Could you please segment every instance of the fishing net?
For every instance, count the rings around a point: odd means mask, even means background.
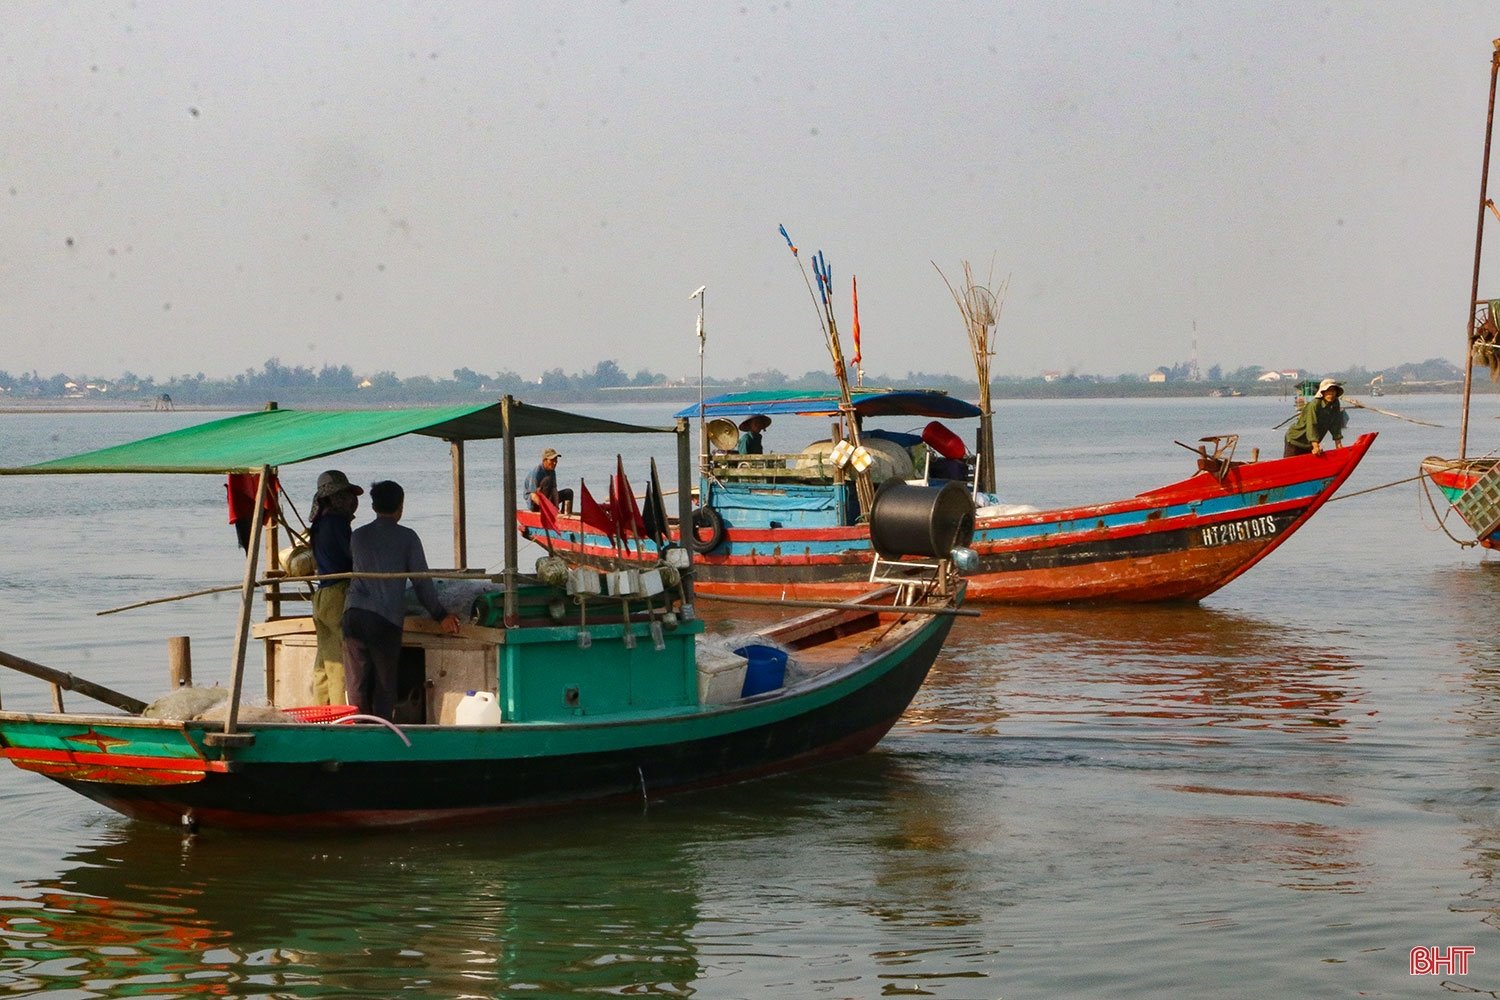
[[[1472,344],[1473,360],[1489,369],[1491,381],[1500,381],[1500,299],[1479,302],[1475,318],[1475,325]]]

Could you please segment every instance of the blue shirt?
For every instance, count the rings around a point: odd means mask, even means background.
[[[539,464],[526,477],[523,487],[523,501],[528,505],[529,509],[534,511],[539,509],[532,499],[533,493],[539,492],[555,504],[558,502],[558,496],[555,470],[549,469],[544,464]]]
[[[309,529],[312,553],[314,557],[318,574],[348,573],[353,569],[351,542],[353,515],[346,516],[326,511],[314,519]],[[345,584],[345,580],[318,581],[318,587]]]
[[[355,572],[401,573],[406,572],[425,572],[428,568],[420,538],[415,531],[399,524],[394,518],[377,515],[374,521],[353,531],[351,537],[352,565]],[[399,627],[405,623],[405,579],[393,577],[384,579],[356,578],[351,582],[345,609],[362,608],[377,614]],[[434,583],[430,578],[415,578],[410,581],[415,595],[434,620],[442,620],[448,613],[440,603]]]

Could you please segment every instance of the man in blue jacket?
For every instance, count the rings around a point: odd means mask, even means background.
[[[360,713],[393,719],[406,604],[405,591],[406,578],[395,574],[424,573],[429,569],[418,533],[398,523],[404,511],[404,489],[392,480],[373,483],[368,495],[376,519],[351,533],[353,573],[393,574],[388,577],[373,578],[356,575],[349,586],[343,623],[345,679],[350,699]],[[447,634],[456,635],[461,627],[458,617],[442,608],[432,579],[418,575],[409,579],[420,603]]]

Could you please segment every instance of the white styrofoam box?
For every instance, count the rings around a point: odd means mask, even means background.
[[[674,547],[666,550],[664,557],[666,564],[678,569],[686,569],[690,564],[690,553],[686,549],[679,547]]]
[[[606,582],[610,596],[626,597],[640,594],[640,573],[636,570],[623,570],[606,574]]]
[[[641,592],[648,597],[663,593],[664,589],[661,572],[656,569],[639,571],[639,580]]]
[[[597,571],[586,567],[574,567],[569,572],[567,591],[570,595],[583,594],[600,594],[602,589],[600,575]]]
[[[741,696],[748,662],[746,658],[721,647],[699,644],[697,648],[698,692],[700,705],[723,704],[738,700]]]

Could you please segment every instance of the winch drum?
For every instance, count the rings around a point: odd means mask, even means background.
[[[877,493],[869,518],[871,544],[881,557],[892,558],[910,555],[945,559],[955,547],[969,545],[974,529],[974,504],[968,490],[954,481],[939,487],[892,482],[883,485]]]

